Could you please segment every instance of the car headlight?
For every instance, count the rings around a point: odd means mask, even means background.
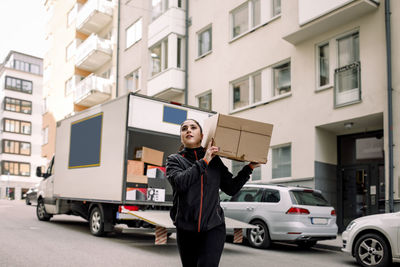
[[[354,227],[356,224],[356,222],[355,221],[351,221],[347,227],[346,226],[346,231],[351,231]]]

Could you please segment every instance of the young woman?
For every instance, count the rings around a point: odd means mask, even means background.
[[[168,157],[167,164],[167,177],[173,188],[174,193],[173,207],[171,211],[171,217],[177,229],[177,243],[183,267],[204,266],[218,266],[223,249],[226,235],[224,215],[220,206],[219,189],[231,196],[237,193],[248,180],[253,168],[261,166],[257,163],[251,163],[242,169],[234,179],[219,157],[214,154],[218,152],[218,148],[210,143],[206,149],[200,146],[203,136],[202,129],[199,123],[191,118],[181,124],[180,132],[181,140],[184,148],[179,152]]]

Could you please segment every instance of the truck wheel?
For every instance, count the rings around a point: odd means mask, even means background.
[[[104,216],[102,210],[98,207],[94,207],[91,212],[90,214],[89,221],[90,230],[93,235],[98,236],[102,236],[105,234],[104,229]]]
[[[362,236],[357,240],[354,248],[355,254],[356,259],[359,264],[363,266],[371,266],[378,267],[389,266],[391,259],[390,252],[390,248],[385,239],[378,235],[373,233],[369,233]]]
[[[36,209],[36,213],[37,217],[40,221],[49,221],[52,217],[52,215],[47,213],[45,209],[44,203],[43,199],[39,199],[38,202]]]
[[[248,229],[247,236],[247,238],[251,246],[255,248],[266,248],[270,247],[271,243],[271,240],[269,234],[268,228],[265,223],[259,220],[257,220],[250,223],[257,226],[257,228]]]

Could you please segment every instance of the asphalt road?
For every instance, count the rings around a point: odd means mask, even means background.
[[[180,266],[179,256],[174,235],[169,239],[169,244],[160,246],[154,245],[154,234],[127,234],[117,233],[104,237],[97,237],[90,235],[88,223],[79,217],[64,215],[54,216],[50,222],[41,222],[37,220],[35,213],[35,206],[26,206],[23,201],[14,201],[0,200],[0,266],[83,266],[150,266]],[[269,250],[254,249],[244,245],[226,243],[221,260],[220,266],[224,267],[279,266],[321,266],[325,267],[346,266],[357,266],[353,258],[341,252],[317,248],[306,250],[301,249],[296,246],[284,244],[276,244]]]

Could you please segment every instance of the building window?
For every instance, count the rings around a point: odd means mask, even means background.
[[[16,78],[8,76],[6,76],[5,87],[7,89],[18,91],[31,94],[32,92],[32,88],[33,86],[32,81],[29,81]]]
[[[126,48],[127,48],[139,41],[142,37],[142,20],[140,17],[140,19],[126,29]]]
[[[280,14],[281,12],[281,0],[273,0],[272,3],[272,16],[276,16]]]
[[[181,68],[182,54],[182,38],[179,38],[178,36],[177,41],[177,68]]]
[[[66,96],[73,92],[74,88],[74,80],[72,76],[71,78],[66,81],[65,84],[65,96]]]
[[[260,72],[248,76],[232,84],[233,108],[235,110],[262,101],[262,90],[261,77],[262,73]]]
[[[12,154],[25,155],[30,156],[31,154],[31,144],[27,142],[24,142],[12,140],[3,140],[2,145],[2,149],[3,153]]]
[[[4,105],[4,109],[5,111],[9,111],[27,114],[31,114],[32,112],[32,102],[13,98],[5,97]]]
[[[248,28],[249,20],[248,15],[249,17],[248,7],[248,3],[246,3],[246,4],[238,8],[232,12],[232,19],[233,29],[232,36],[233,38],[242,34],[248,31],[249,27]]]
[[[272,178],[276,178],[291,177],[291,145],[286,145],[288,146],[284,146],[273,148],[272,151]]]
[[[125,77],[126,81],[126,88],[128,92],[134,92],[138,90],[140,90],[140,77],[141,71],[142,70],[138,69],[129,74]]]
[[[237,175],[238,172],[241,171],[244,166],[250,164],[247,162],[243,162],[232,160],[232,173],[234,176]],[[254,169],[251,176],[251,180],[254,181],[261,180],[261,169],[260,167]]]
[[[165,40],[151,48],[150,50],[150,54],[151,76],[153,76],[168,68],[168,39],[165,39]]]
[[[249,81],[250,80],[246,79],[245,80],[239,81],[233,84],[233,109],[236,109],[250,105],[249,104]]]
[[[212,29],[210,26],[208,29],[201,31],[198,35],[198,55],[199,57],[212,50]]]
[[[338,63],[338,67],[335,71],[335,106],[341,106],[347,104],[361,101],[360,74],[359,49],[359,36],[358,32],[357,32],[350,35],[337,39]]]
[[[30,176],[30,164],[28,163],[20,162],[2,161],[2,174],[5,175],[9,175],[26,176]]]
[[[40,66],[36,64],[30,64],[30,72],[34,74],[40,74]]]
[[[248,32],[257,27],[265,23],[281,13],[281,7],[280,0],[250,0],[245,3],[239,7],[231,11],[231,38],[234,38]]]
[[[26,121],[22,121],[5,118],[3,120],[3,131],[7,132],[23,134],[28,135],[32,134],[31,133],[31,123]]]
[[[72,41],[66,48],[66,61],[67,61],[74,55],[76,46],[76,42],[74,41]]]
[[[274,85],[273,96],[277,96],[280,95],[287,93],[291,91],[291,81],[290,66],[290,62],[286,62],[286,63],[273,67],[273,77]]]
[[[330,81],[329,72],[329,43],[324,43],[326,44],[319,45],[318,48],[318,87],[323,87],[327,85],[329,85]]]
[[[42,135],[43,139],[42,141],[42,145],[44,145],[48,144],[48,143],[49,127],[45,127],[47,128],[42,129]]]
[[[48,99],[47,97],[43,99],[42,114],[46,114],[44,113],[48,112]]]
[[[211,91],[209,92],[208,92],[199,96],[198,97],[198,104],[199,108],[201,108],[207,110],[212,110],[212,95]]]
[[[13,62],[13,67],[14,69],[26,72],[29,72],[35,74],[40,74],[40,67],[38,64],[30,63],[15,59]]]
[[[169,2],[168,0],[152,0],[152,21],[156,20],[159,16],[161,16],[164,12],[168,10]]]

